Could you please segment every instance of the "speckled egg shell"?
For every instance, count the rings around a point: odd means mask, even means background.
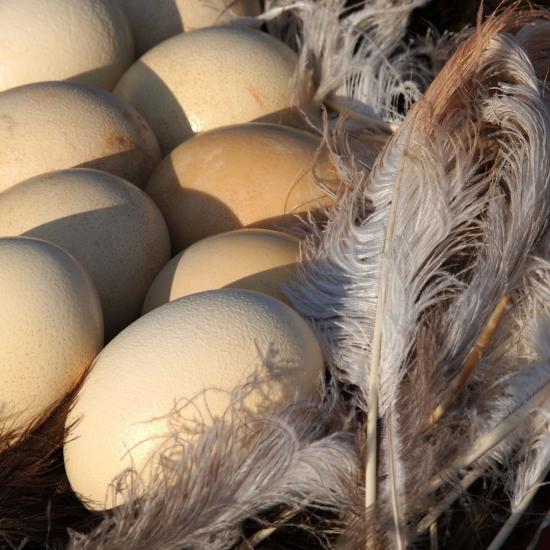
[[[230,124],[245,122],[290,106],[293,100],[292,78],[297,65],[297,56],[286,45],[266,33],[239,27],[212,27],[178,35],[163,42],[142,56],[125,74],[115,88],[114,93],[134,106],[145,118],[154,130],[164,155],[197,132]]]
[[[162,269],[149,289],[143,308],[144,313],[167,302],[190,294],[227,287],[253,290],[265,293],[283,301],[287,300],[280,287],[295,277],[300,245],[299,240],[291,236],[280,232],[262,229],[244,229],[218,235],[199,241],[176,256]]]
[[[179,434],[183,440],[191,441],[203,427],[224,414],[229,402],[229,392],[249,380],[250,375],[259,375],[265,381],[248,394],[245,404],[253,416],[268,413],[286,404],[296,396],[311,397],[316,396],[318,380],[323,367],[323,360],[318,342],[306,322],[286,304],[261,293],[239,290],[217,290],[188,296],[161,306],[142,317],[115,338],[99,355],[79,392],[75,405],[67,419],[67,425],[81,419],[64,447],[65,464],[71,486],[90,508],[105,508],[121,501],[108,498],[108,487],[112,480],[127,467],[133,466],[142,476],[145,483],[149,482],[151,453],[161,445],[170,431],[167,417],[175,405],[181,406],[179,419],[183,419]]]
[[[45,241],[28,238],[0,238],[0,414],[2,426],[10,430],[23,430],[40,417],[72,388],[103,347],[103,320],[98,295],[90,277],[81,265],[61,248]]]
[[[156,275],[170,258],[170,246],[167,228],[159,210],[146,194],[121,178],[100,171],[84,169],[73,169],[41,175],[25,181],[0,194],[0,236],[23,235],[40,238],[57,244],[72,254],[89,272],[97,287],[104,311],[106,335],[109,339],[139,316],[145,295]]]
[[[93,85],[110,90],[134,59],[133,41],[128,21],[120,7],[110,0],[1,0],[0,5],[0,91],[29,83],[52,80],[66,80]]]
[[[106,92],[85,86],[59,82],[49,82],[29,85],[0,93],[0,192],[23,180],[49,171],[77,167],[93,168],[110,172],[142,187],[160,160],[160,153],[155,136],[145,121],[133,108]]]
[[[137,56],[141,55],[159,43],[177,34],[187,31],[210,26],[230,23],[234,16],[252,16],[261,12],[259,0],[167,0],[153,2],[149,0],[117,0],[118,4],[122,7],[128,18],[133,32]]]
[[[321,204],[327,206],[332,202],[314,182],[314,173],[324,179],[336,178],[328,162],[323,156],[316,162],[320,140],[308,133],[296,129],[270,124],[256,123],[231,126],[210,131],[195,137],[179,146],[160,163],[146,187],[146,191],[158,205],[166,219],[171,235],[174,251],[179,251],[190,244],[208,236],[252,225],[265,228],[277,228],[296,221],[295,215],[318,210]]]

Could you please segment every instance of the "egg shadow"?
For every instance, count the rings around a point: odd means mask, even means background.
[[[152,130],[156,137],[160,147],[162,158],[167,155],[178,145],[195,135],[185,111],[176,97],[160,77],[139,58],[132,64],[110,91],[93,84],[94,76],[100,73],[104,69],[98,69],[81,73],[65,81],[84,86],[97,92],[112,94],[116,100],[128,105],[138,112]],[[129,101],[115,92],[117,87],[128,71],[133,68],[141,73],[140,78],[146,83],[132,89],[136,101]],[[162,104],[162,116],[159,117],[159,111],[156,112],[157,120],[153,121],[135,104],[139,102],[146,103]],[[161,142],[159,135],[159,129],[174,128],[170,133],[171,146]]]
[[[302,235],[305,227],[304,219],[311,218],[318,221],[326,220],[326,209],[319,205],[317,201],[303,204],[303,208],[295,209],[289,213],[263,218],[247,225],[243,225],[236,212],[213,194],[182,186],[171,185],[168,189],[158,186],[153,189],[146,188],[145,190],[157,204],[162,212],[170,232],[173,256],[200,240],[218,234],[245,228],[259,228],[276,230],[293,235]],[[163,160],[162,171],[162,182],[179,182],[180,176],[175,169],[171,158],[167,158]]]
[[[289,264],[277,267],[257,272],[233,281],[229,282],[221,288],[226,289],[244,289],[264,293],[276,291],[280,295],[276,298],[289,303],[282,290],[283,285],[296,271],[296,264]],[[161,305],[176,300],[178,297],[171,298],[178,262],[171,262],[163,268],[162,276],[166,284],[162,285],[162,291],[154,293],[160,298]],[[214,286],[211,290],[217,290]],[[205,288],[205,291],[211,289]]]
[[[111,93],[118,81],[114,82],[111,87],[107,88],[97,84],[98,80],[103,80],[105,74],[112,74],[115,69],[119,68],[119,65],[115,63],[110,63],[112,64],[102,66],[88,71],[84,71],[64,79],[64,82],[96,88],[105,92]]]
[[[282,290],[283,285],[285,285],[287,280],[291,280],[296,273],[296,264],[287,264],[282,266],[260,271],[226,284],[223,288],[238,289],[246,289],[264,293],[276,291],[278,295],[278,299],[289,303]]]
[[[138,59],[157,45],[170,38],[185,31],[183,17],[176,0],[165,0],[157,3],[163,5],[159,7],[162,21],[162,25],[148,25],[147,32],[150,33],[146,45],[135,43],[135,52]],[[132,7],[132,3],[126,3],[125,10],[128,9],[132,12],[139,9],[139,3],[134,3],[136,7]],[[136,13],[132,13],[128,18],[132,21],[136,18],[144,23],[143,17]],[[142,24],[139,32],[143,32]],[[152,46],[149,41],[155,42]]]
[[[171,260],[164,266],[157,276],[158,277],[162,277],[163,283],[169,283],[160,285],[160,289],[156,288],[155,295],[159,297],[160,305],[146,311],[148,312],[143,311],[143,305],[142,308],[143,315],[154,309],[171,301],[171,293],[174,283],[176,271],[179,263]]]
[[[318,222],[324,221],[327,217],[325,212],[321,209],[313,209],[307,212],[302,211],[295,213],[290,213],[262,219],[246,226],[247,229],[269,229],[293,235],[302,234],[308,223],[306,220],[309,218]]]
[[[157,161],[146,155],[144,150],[139,148],[133,148],[128,150],[95,158],[73,166],[69,168],[78,168],[98,170],[117,176],[137,186],[138,188],[143,189],[157,165]],[[143,176],[138,176],[138,174],[143,174]]]
[[[145,190],[160,209],[167,224],[170,233],[172,246],[172,256],[174,256],[194,243],[204,238],[221,233],[242,228],[242,224],[233,210],[215,196],[208,193],[185,187],[172,185],[168,190],[161,187],[154,189],[152,193],[147,186]],[[171,158],[165,158],[162,165],[162,180],[174,182],[179,180]],[[181,212],[177,210],[173,205],[185,205]],[[204,230],[206,220],[208,230]]]
[[[41,144],[41,152],[48,154],[46,166],[42,160],[35,168],[40,168],[37,173],[29,172],[12,181],[7,179],[0,182],[0,188],[8,188],[34,176],[53,171],[75,168],[85,168],[101,170],[121,177],[142,189],[161,160],[160,148],[152,130],[141,115],[132,107],[103,89],[89,85],[78,85],[86,94],[100,103],[116,101],[114,107],[119,109],[120,115],[129,126],[129,131],[113,128],[105,128],[105,132],[87,135],[84,143],[79,143],[80,135],[76,134],[63,137],[58,130],[54,129],[55,137],[53,141],[58,145],[62,137],[70,149],[71,141],[75,147],[75,155],[79,158],[75,164],[63,164],[67,161],[52,160],[57,158],[57,152],[54,144],[45,139]],[[0,114],[0,130],[11,136],[11,128],[16,123],[9,114]],[[50,122],[54,125],[60,121],[55,115]],[[112,102],[108,108],[113,109]]]
[[[130,105],[142,116],[152,129],[156,136],[160,147],[162,157],[166,156],[177,146],[195,135],[184,109],[177,98],[159,76],[140,59],[132,65],[132,70],[139,73],[142,84],[132,89],[132,99],[127,99],[117,91],[120,81],[113,92],[116,98]],[[162,104],[162,110],[155,110],[155,120],[140,109],[138,104]],[[168,137],[163,139],[160,134],[161,132]]]
[[[263,115],[251,121],[251,123],[264,123],[275,124],[281,126],[286,126],[303,131],[315,136],[322,136],[323,128],[323,123],[321,109],[314,105],[302,107],[289,107]]]
[[[100,278],[98,274],[104,271],[99,263],[104,255],[93,258],[90,251],[96,249],[108,249],[112,247],[112,234],[105,230],[101,232],[93,231],[94,227],[108,228],[112,227],[112,220],[119,218],[123,219],[129,216],[125,203],[117,206],[107,207],[63,217],[38,225],[19,235],[37,238],[51,242],[61,247],[74,257],[86,270],[94,281],[99,295],[104,314],[106,343],[127,326],[141,315],[142,302],[136,303],[126,307],[124,316],[119,311],[117,297],[130,284],[136,293],[144,297],[158,271],[149,277],[133,277],[127,265],[126,260],[122,255],[113,254],[109,255],[112,268],[128,274],[128,279],[117,286],[107,287],[96,282]]]

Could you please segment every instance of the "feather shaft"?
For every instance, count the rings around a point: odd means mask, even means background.
[[[550,464],[548,464],[533,485],[517,505],[487,549],[488,550],[500,550],[514,530],[521,518],[531,503],[541,485],[550,471]]]
[[[403,550],[404,546],[402,532],[402,519],[399,505],[397,483],[396,484],[397,475],[393,458],[390,458],[389,463],[389,469],[391,492],[391,496],[392,512],[396,537],[396,543],[398,550]],[[393,416],[390,411],[387,421],[389,456],[393,457],[395,452],[393,446]]]
[[[430,525],[430,550],[438,550],[439,545],[438,544],[438,526],[437,522],[438,521],[434,522]]]
[[[399,125],[395,123],[385,121],[358,111],[350,109],[340,102],[335,98],[331,99],[327,98],[323,101],[328,107],[340,113],[344,113],[346,117],[354,119],[369,127],[375,127],[383,130],[389,133],[394,133],[398,130]]]
[[[246,25],[254,27],[260,27],[263,23],[268,22],[280,17],[286,13],[294,10],[305,9],[308,7],[307,3],[302,1],[298,1],[293,3],[281,6],[275,6],[254,17],[238,16],[234,17],[234,22],[240,25]]]
[[[386,297],[385,283],[388,271],[387,259],[391,251],[393,238],[396,222],[397,207],[404,173],[403,166],[407,158],[406,154],[410,146],[410,141],[414,124],[411,124],[404,146],[404,150],[400,162],[400,167],[393,191],[391,208],[389,213],[386,234],[380,267],[379,297],[376,311],[372,351],[372,360],[369,374],[367,403],[368,407],[367,438],[366,482],[365,503],[367,510],[376,503],[377,481],[377,439],[379,379],[383,334],[383,307]]]
[[[450,390],[437,407],[432,414],[430,418],[430,426],[436,423],[442,418],[456,394],[462,389],[475,368],[479,364],[484,352],[491,343],[500,324],[511,303],[511,295],[505,294],[501,299],[485,326],[472,351],[469,355],[465,363],[464,367],[453,380],[451,384]]]
[[[429,487],[429,491],[436,491],[451,476],[457,472],[470,466],[477,461],[506,438],[511,433],[527,418],[550,397],[550,383],[547,383],[530,399],[508,416],[494,428],[480,437],[472,449],[457,458],[453,461],[452,465],[442,471],[432,478]]]
[[[535,535],[526,549],[527,550],[535,550],[540,549],[539,543],[543,532],[550,526],[550,512],[549,510],[543,519],[540,524]]]
[[[240,544],[237,550],[251,550],[257,547],[261,543],[268,538],[290,519],[302,510],[306,508],[310,502],[310,499],[304,499],[300,504],[295,506],[283,513],[279,519],[272,525],[259,530]]]
[[[467,473],[460,481],[457,487],[452,490],[449,494],[420,521],[417,527],[417,533],[422,534],[431,527],[445,511],[447,511],[462,494],[467,491],[472,484],[482,475],[484,468],[479,468]]]

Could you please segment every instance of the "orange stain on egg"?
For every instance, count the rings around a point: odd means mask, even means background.
[[[264,107],[265,105],[264,101],[261,95],[254,86],[250,85],[246,87],[248,88],[247,89],[256,101],[261,107]]]

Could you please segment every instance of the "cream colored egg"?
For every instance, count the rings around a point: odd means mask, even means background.
[[[159,273],[148,292],[142,311],[147,312],[165,303],[190,294],[227,287],[253,290],[265,293],[283,301],[287,300],[280,287],[295,277],[300,244],[298,239],[280,232],[261,229],[244,229],[218,235],[199,241],[176,256]]]
[[[41,175],[25,181],[0,194],[0,236],[22,235],[41,238],[59,245],[72,254],[89,272],[97,287],[104,311],[106,335],[109,339],[138,317],[147,291],[157,274],[170,258],[170,243],[165,223],[159,210],[145,193],[121,178],[100,171],[85,169],[73,169]]]
[[[0,91],[29,83],[52,80],[65,80],[94,85],[108,90],[112,89],[122,74],[134,59],[133,41],[128,20],[119,6],[111,0],[1,0],[0,5]]]
[[[0,415],[3,428],[17,430],[24,429],[41,416],[70,390],[89,366],[103,345],[103,323],[100,302],[95,288],[88,274],[76,260],[59,247],[41,240],[28,238],[0,238]]]
[[[133,108],[106,92],[85,86],[59,82],[50,82],[29,85],[0,93],[0,192],[23,180],[46,172],[74,167],[84,167],[102,170],[115,174],[143,187],[156,165],[160,162],[160,152],[153,132],[144,120]]]
[[[267,228],[276,228],[295,221],[295,215],[318,210],[321,204],[327,206],[331,203],[326,194],[314,183],[314,174],[333,182],[335,176],[323,154],[316,163],[320,140],[310,134],[296,129],[270,124],[246,124],[221,128],[199,135],[177,147],[156,169],[145,189],[162,211],[170,231],[174,250],[179,251],[190,244],[208,236],[252,225]]]
[[[176,404],[180,408],[181,438],[190,442],[202,427],[223,416],[229,403],[229,392],[256,376],[263,381],[247,396],[245,405],[253,415],[268,413],[292,400],[294,396],[315,397],[323,360],[318,342],[306,322],[286,304],[261,293],[239,290],[217,290],[188,296],[161,306],[142,317],[115,338],[97,358],[78,395],[76,403],[66,420],[68,425],[80,419],[64,449],[65,466],[72,488],[93,508],[110,507],[115,503],[107,497],[109,483],[127,467],[134,467],[148,482],[150,471],[146,465],[155,449],[170,432],[168,416]]]
[[[134,106],[145,118],[154,130],[164,155],[197,132],[230,124],[246,122],[271,112],[280,110],[292,104],[294,94],[291,82],[297,63],[297,56],[285,45],[266,33],[239,27],[212,27],[174,36],[147,52],[127,71],[115,88],[114,93]]]
[[[133,32],[137,55],[139,56],[166,39],[182,32],[215,25],[230,23],[235,16],[254,16],[261,12],[258,0],[162,0],[154,2],[150,0],[117,0],[118,4],[122,7],[128,18]]]

